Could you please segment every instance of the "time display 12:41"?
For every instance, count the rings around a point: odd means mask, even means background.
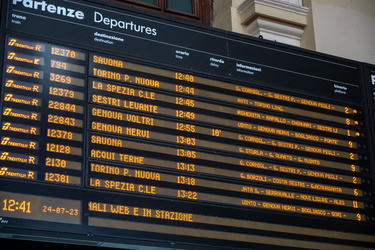
[[[9,199],[5,199],[1,202],[3,202],[2,209],[3,211],[7,211],[12,212],[19,211],[23,213],[31,213],[31,201],[21,200]]]
[[[81,224],[81,208],[82,206],[81,201],[49,197],[15,193],[5,192],[0,192],[0,216],[5,217],[21,219],[35,220],[64,223]]]

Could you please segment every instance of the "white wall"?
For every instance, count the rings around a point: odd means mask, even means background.
[[[326,53],[360,61],[375,64],[375,0],[312,0],[311,3],[312,18],[315,41],[315,47],[316,51]]]
[[[301,42],[301,47],[308,49],[372,64],[375,64],[375,0],[303,0],[304,6],[309,7],[309,12],[307,16],[307,26],[304,27],[304,32]],[[250,35],[246,25],[241,23],[237,8],[245,0],[213,0],[214,6],[214,11],[213,26],[219,28],[229,30],[240,33]],[[294,3],[300,0],[272,0],[275,1],[284,1]]]

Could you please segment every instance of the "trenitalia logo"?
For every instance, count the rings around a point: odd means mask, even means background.
[[[85,16],[83,12],[81,11],[52,4],[49,4],[45,1],[22,0],[12,0],[12,4],[15,5],[22,5],[26,8],[28,8],[59,15],[77,19],[83,20]]]

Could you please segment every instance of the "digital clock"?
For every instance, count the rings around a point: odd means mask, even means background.
[[[78,201],[69,199],[55,198],[50,197],[16,193],[4,192],[0,192],[1,207],[0,208],[0,216],[5,217],[21,219],[39,220],[42,221],[66,223],[77,224],[81,224],[81,201]]]
[[[3,199],[2,202],[3,203],[2,210],[12,212],[19,211],[23,213],[31,213],[31,201],[22,200],[8,199]]]

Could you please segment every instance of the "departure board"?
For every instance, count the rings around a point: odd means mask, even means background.
[[[150,14],[99,1],[37,1],[16,0],[2,2],[1,108],[0,183],[0,238],[32,236],[41,241],[62,240],[78,244],[139,249],[293,249],[371,249],[375,247],[374,149],[375,121],[375,66],[300,49]]]

